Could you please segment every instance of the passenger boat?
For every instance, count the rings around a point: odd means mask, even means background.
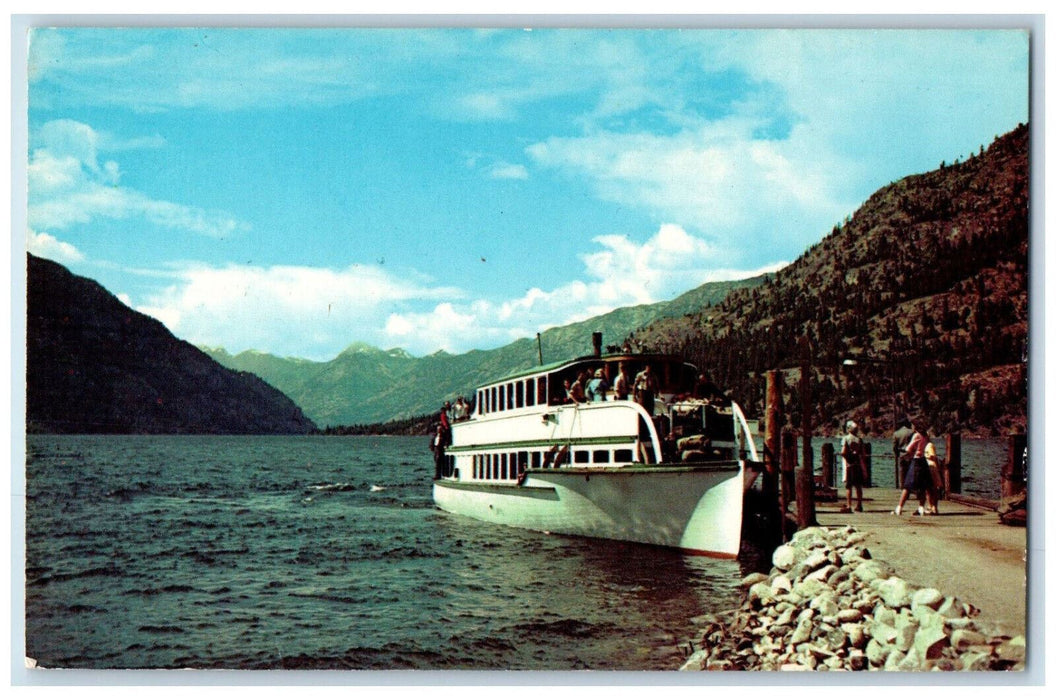
[[[703,399],[693,395],[698,369],[672,355],[627,353],[601,354],[600,335],[595,333],[594,354],[523,371],[479,387],[469,417],[450,424],[450,441],[439,459],[432,497],[441,510],[499,524],[558,534],[593,537],[671,547],[694,554],[731,558],[739,555],[746,469],[758,468],[759,459],[748,422],[737,403]],[[606,378],[610,387],[621,368],[633,381],[647,365],[655,377],[653,396],[617,396],[610,388],[603,399],[582,403],[570,401],[565,388],[584,372]]]

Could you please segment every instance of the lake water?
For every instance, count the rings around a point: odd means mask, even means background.
[[[435,510],[431,501],[432,462],[425,438],[359,437],[31,436],[27,439],[26,654],[45,667],[81,668],[336,669],[537,669],[674,670],[684,658],[678,646],[694,633],[693,616],[735,607],[746,564],[695,557],[653,547],[548,535],[486,524]]]
[[[684,658],[679,646],[696,631],[692,617],[737,606],[739,579],[759,564],[691,557],[654,547],[542,534],[496,526],[440,512],[431,503],[431,458],[425,438],[371,437],[31,436],[27,439],[26,652],[42,666],[84,669],[394,669],[675,670]],[[1004,456],[1002,444],[965,442],[965,491],[992,497],[999,465],[976,469]],[[892,486],[889,462],[874,460],[876,485]],[[880,455],[888,444],[878,440],[873,451]]]

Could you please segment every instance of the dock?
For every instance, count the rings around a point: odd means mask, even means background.
[[[900,517],[893,514],[901,491],[890,488],[864,488],[863,493],[863,512],[841,513],[846,493],[841,488],[838,501],[815,503],[817,524],[827,527],[853,526],[867,534],[866,544],[874,558],[888,562],[901,577],[919,586],[935,588],[979,608],[978,620],[992,624],[1009,635],[1026,634],[1027,614],[1028,547],[1027,528],[1001,524],[994,510],[958,500],[940,500],[938,515],[913,516],[918,504],[912,493]]]

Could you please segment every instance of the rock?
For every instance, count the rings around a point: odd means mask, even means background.
[[[870,634],[873,639],[883,644],[893,644],[898,634],[898,629],[892,625],[889,625],[883,622],[875,621],[870,629]]]
[[[900,668],[902,660],[906,657],[905,653],[897,649],[892,649],[885,660],[883,668],[888,671],[899,670],[903,670]]]
[[[990,670],[991,666],[991,658],[990,653],[977,651],[967,651],[961,655],[960,659],[963,671],[983,671]]]
[[[866,637],[864,625],[856,623],[843,623],[840,628],[847,636],[847,642],[850,647],[858,649],[862,649],[866,644]]]
[[[944,597],[942,593],[936,589],[932,588],[924,588],[916,591],[911,595],[911,608],[926,607],[936,611],[944,601]]]
[[[855,609],[849,609],[841,610],[836,614],[837,620],[841,623],[857,622],[863,619],[864,615],[861,610]]]
[[[694,652],[680,668],[679,671],[699,671],[703,669],[708,657],[708,650],[703,649]]]
[[[899,623],[896,627],[896,635],[894,641],[896,648],[903,652],[908,652],[912,646],[914,637],[918,629],[918,625],[913,621],[900,618]]]
[[[742,587],[747,589],[758,583],[768,581],[770,577],[766,573],[756,572],[748,575],[742,579],[741,586]]]
[[[1026,642],[1024,636],[1018,636],[1010,640],[1001,643],[994,649],[994,654],[1000,661],[1013,663],[1025,661],[1026,657]]]
[[[807,571],[812,572],[818,569],[822,566],[828,563],[828,555],[823,551],[814,551],[805,558],[802,563],[802,567]]]
[[[799,644],[809,640],[814,626],[812,620],[808,617],[800,620],[790,640],[791,645]]]
[[[913,646],[922,659],[935,659],[941,656],[943,651],[949,646],[949,639],[941,623],[937,625],[931,624],[920,627],[915,634],[913,641]]]
[[[801,600],[810,600],[831,589],[823,582],[815,579],[814,579],[809,580],[804,580],[793,585],[793,593],[801,598]]]
[[[866,656],[870,663],[874,667],[882,667],[885,663],[891,651],[891,647],[886,645],[875,638],[873,638],[867,643],[865,651]]]
[[[813,670],[809,667],[801,664],[791,663],[784,663],[779,668],[780,671],[788,671],[792,672],[801,671],[808,671]]]
[[[915,671],[924,669],[924,659],[915,648],[910,648],[899,662],[897,666],[898,670],[903,671]]]
[[[827,582],[828,580],[838,569],[835,565],[827,564],[813,571],[805,577],[805,580],[817,580],[823,582]]]
[[[795,564],[796,558],[796,551],[791,545],[781,545],[775,549],[772,558],[772,562],[774,567],[782,571],[788,571]]]
[[[773,591],[767,583],[759,582],[751,586],[748,592],[748,601],[756,605],[757,608],[773,602],[774,598]]]
[[[787,576],[780,574],[775,576],[774,576],[770,584],[772,590],[775,595],[790,592],[792,589],[792,583]]]
[[[893,608],[900,608],[909,605],[912,593],[912,587],[904,580],[896,576],[892,576],[878,583],[878,590],[886,606]]]
[[[950,636],[951,646],[958,651],[962,651],[972,646],[987,644],[987,637],[977,631],[965,629],[955,629]]]
[[[866,669],[869,664],[869,660],[865,653],[858,649],[852,649],[847,658],[847,667],[854,671],[861,671]]]
[[[890,566],[877,560],[867,560],[856,566],[853,572],[853,576],[859,580],[867,584],[878,579],[886,579],[892,575],[892,570]]]

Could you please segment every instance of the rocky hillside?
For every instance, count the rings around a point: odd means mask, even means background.
[[[751,412],[762,413],[766,369],[798,366],[800,338],[808,338],[813,348],[814,376],[813,424],[834,433],[849,416],[869,426],[874,434],[890,431],[893,415],[908,413],[925,417],[935,434],[953,430],[985,436],[1026,429],[1027,278],[1029,185],[1029,127],[1022,125],[967,160],[892,183],[871,196],[856,213],[798,259],[757,288],[736,291],[712,309],[654,323],[634,336],[642,349],[683,351],[694,361],[709,368]],[[788,391],[786,407],[791,424],[800,425],[798,395]],[[796,382],[799,373],[790,372],[787,380]]]
[[[444,400],[452,400],[459,394],[469,396],[480,383],[539,364],[539,350],[537,340],[524,338],[498,349],[453,355],[442,352],[416,359],[400,349],[382,350],[357,342],[331,361],[315,362],[248,351],[233,356],[222,349],[203,348],[211,357],[228,368],[257,374],[292,398],[320,426],[344,426],[404,419],[436,412]],[[659,318],[677,316],[714,304],[724,298],[731,290],[758,286],[765,278],[757,277],[744,280],[705,284],[670,301],[618,309],[598,317],[542,332],[543,361],[550,362],[591,353],[591,332],[602,332],[605,342],[618,343],[635,329]]]
[[[160,322],[130,309],[94,281],[73,275],[59,264],[28,255],[27,348],[27,431],[32,432],[77,433],[220,433],[227,434],[308,433],[316,427],[291,400],[253,374],[227,370],[193,346],[174,337]]]

